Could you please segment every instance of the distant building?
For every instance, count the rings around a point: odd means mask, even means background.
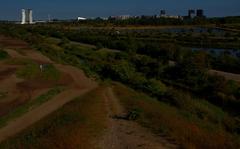
[[[188,17],[190,18],[194,18],[195,16],[195,10],[191,9],[189,10],[188,11]]]
[[[166,11],[165,10],[161,10],[160,13],[160,17],[166,16]]]
[[[87,18],[79,17],[76,19],[79,21],[83,20],[87,20]]]
[[[21,24],[33,24],[33,17],[32,14],[33,16],[33,11],[30,9],[22,9],[22,19]]]
[[[196,16],[199,17],[204,17],[204,11],[201,9],[197,9]]]
[[[121,15],[119,16],[110,16],[109,19],[114,20],[126,20],[132,18],[130,15]]]

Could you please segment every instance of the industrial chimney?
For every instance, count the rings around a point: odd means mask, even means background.
[[[33,24],[33,19],[32,15],[33,13],[31,9],[22,9],[22,20],[21,24]]]

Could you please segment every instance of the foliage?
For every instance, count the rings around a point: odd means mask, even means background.
[[[8,58],[9,56],[7,52],[0,49],[0,60],[2,60]]]
[[[101,79],[111,79],[122,83],[158,99],[153,102],[152,98],[136,101],[130,98],[126,97],[127,103],[130,102],[129,107],[137,103],[136,108],[140,108],[143,112],[137,121],[143,120],[142,123],[150,126],[155,130],[161,130],[169,134],[177,140],[183,143],[183,148],[231,148],[238,147],[235,143],[239,135],[239,125],[240,85],[236,82],[227,80],[223,77],[209,74],[208,70],[212,68],[238,73],[240,59],[232,56],[227,52],[217,55],[201,51],[195,51],[184,46],[197,47],[215,47],[228,48],[239,47],[239,43],[232,37],[238,37],[236,33],[231,33],[226,36],[219,34],[212,36],[213,31],[208,28],[206,32],[202,31],[196,32],[192,28],[190,33],[181,30],[171,33],[165,33],[159,29],[131,29],[125,28],[117,30],[113,28],[83,28],[76,30],[72,29],[66,30],[57,25],[53,26],[48,26],[39,26],[26,29],[19,28],[16,34],[21,38],[30,42],[33,46],[52,59],[61,63],[73,65],[82,69],[88,74]],[[30,66],[23,71],[22,76],[30,76],[35,73],[36,65]],[[72,41],[93,44],[98,47],[87,47],[80,44],[73,44]],[[60,43],[51,41],[47,37],[56,37],[61,39]],[[30,35],[36,38],[32,40],[19,33],[26,32]],[[111,48],[106,50],[100,50],[101,47]],[[212,138],[220,141],[218,142],[211,142]],[[136,99],[142,99],[143,97],[137,95]],[[36,39],[42,40],[36,43]],[[133,111],[132,107],[127,110]],[[194,20],[197,22],[203,20]]]
[[[16,72],[18,77],[22,78],[29,79],[41,78],[45,80],[58,80],[60,76],[60,73],[53,65],[49,64],[42,64],[43,68],[44,69],[40,70],[40,65],[33,62],[27,64],[21,68]]]
[[[234,149],[239,147],[239,143],[237,138],[229,133],[224,128],[225,123],[227,123],[227,119],[229,120],[233,120],[233,118],[227,116],[227,114],[217,107],[203,100],[198,100],[194,99],[190,96],[186,97],[184,93],[176,93],[176,98],[178,98],[180,109],[160,101],[154,99],[144,94],[138,93],[130,89],[123,86],[124,85],[114,84],[114,92],[119,98],[121,102],[127,110],[131,110],[133,106],[141,110],[141,115],[136,121],[142,125],[148,128],[152,129],[153,132],[162,136],[167,136],[167,138],[170,138],[180,144],[180,148],[184,148],[189,149],[194,148],[198,149],[207,148],[216,149],[220,148],[227,149],[233,148]],[[233,121],[232,124],[234,125],[238,121]],[[238,126],[231,126],[237,128]]]

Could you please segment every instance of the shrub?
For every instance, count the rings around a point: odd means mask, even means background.
[[[0,49],[0,60],[2,60],[8,58],[9,56],[7,52]]]
[[[148,82],[147,88],[148,92],[149,92],[154,96],[155,96],[159,97],[165,95],[166,91],[167,93],[167,88],[161,81],[154,79],[150,79]]]

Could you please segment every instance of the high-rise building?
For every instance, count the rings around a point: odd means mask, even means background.
[[[166,11],[165,10],[161,10],[160,12],[160,16],[166,16]]]
[[[199,17],[204,17],[204,11],[201,9],[197,9],[197,11],[196,16]]]
[[[195,16],[195,10],[191,9],[189,10],[188,11],[188,17],[190,18],[194,18]]]
[[[33,16],[32,18],[33,11],[30,9],[22,9],[22,20],[21,24],[33,24]]]

